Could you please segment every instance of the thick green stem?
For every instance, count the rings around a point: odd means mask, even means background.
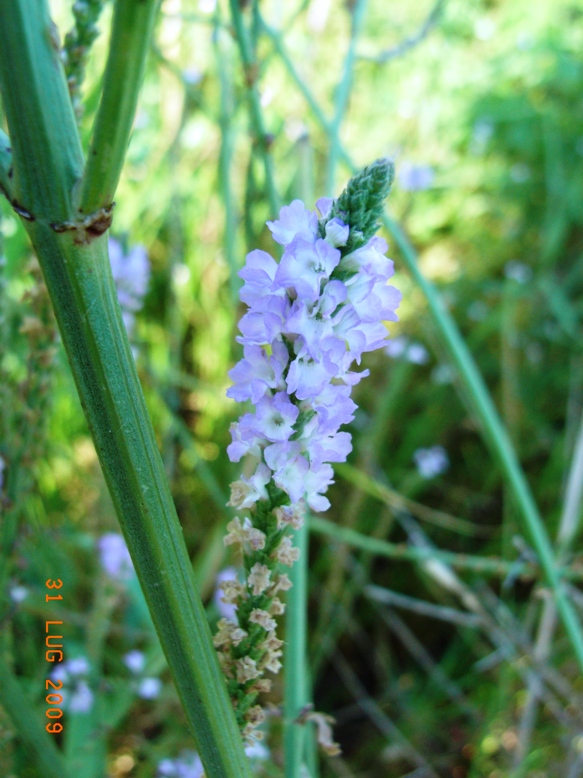
[[[251,775],[200,597],[196,591],[191,566],[123,324],[107,254],[107,240],[101,224],[78,224],[71,194],[83,168],[81,150],[59,54],[53,42],[48,6],[40,0],[18,0],[0,4],[0,83],[14,154],[14,198],[26,213],[23,221],[38,255],[75,381],[112,499],[169,666],[209,778],[242,778]],[[108,193],[118,178],[104,174]],[[121,13],[130,6],[148,6],[121,0]],[[121,46],[124,39],[114,36],[114,45]],[[114,62],[128,52],[116,52]]]
[[[308,568],[308,546],[309,538],[308,527],[305,523],[302,528],[294,533],[295,544],[300,549],[300,557],[291,569],[290,578],[292,585],[287,597],[286,618],[286,639],[284,693],[285,697],[284,720],[285,778],[300,778],[304,759],[305,745],[306,723],[298,723],[297,720],[301,713],[310,702],[309,695],[309,685],[306,673]]]
[[[43,725],[34,713],[32,704],[27,698],[18,681],[6,664],[4,659],[0,657],[0,703],[10,718],[21,740],[35,760],[43,778],[68,778],[69,774],[66,769],[61,753],[55,745],[54,736],[47,733]],[[45,719],[45,725],[50,719]]]
[[[93,131],[86,168],[80,190],[79,213],[85,216],[111,206],[121,173],[133,123],[154,23],[159,0],[116,0],[108,59],[104,79],[103,91]]]

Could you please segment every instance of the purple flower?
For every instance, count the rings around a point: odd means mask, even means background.
[[[298,199],[293,201],[289,206],[285,206],[280,209],[280,219],[273,222],[266,222],[269,228],[275,241],[283,245],[287,245],[291,243],[297,235],[310,242],[314,241],[317,233],[318,225],[318,220],[316,214],[306,209],[302,201]]]
[[[293,426],[299,414],[299,410],[291,401],[286,393],[280,392],[272,396],[266,395],[259,400],[255,417],[255,431],[268,441],[275,442],[287,441],[294,432]]]
[[[87,713],[92,709],[94,696],[93,693],[85,681],[78,681],[73,690],[68,696],[67,707],[70,712],[79,713]]]
[[[429,448],[422,448],[415,451],[413,457],[419,473],[425,479],[431,479],[445,472],[449,467],[449,459],[446,451],[440,444]]]
[[[248,305],[257,307],[263,298],[271,296],[273,283],[278,266],[274,259],[266,252],[260,250],[256,250],[251,252],[247,255],[245,267],[240,270],[238,274],[245,282],[240,292],[240,300]]]
[[[101,565],[104,571],[112,578],[119,581],[128,580],[133,574],[134,569],[132,561],[124,539],[120,534],[114,533],[107,533],[99,539],[98,544]]]
[[[152,677],[142,678],[137,689],[138,696],[144,699],[150,700],[155,699],[158,697],[162,688],[162,683],[160,679]]]
[[[287,493],[292,503],[306,502],[313,510],[324,510],[330,505],[323,495],[334,477],[330,463],[344,461],[351,449],[350,433],[339,431],[340,426],[353,420],[356,406],[350,398],[351,388],[369,371],[353,372],[352,366],[359,363],[364,353],[386,346],[387,332],[384,321],[395,321],[401,292],[386,283],[393,273],[393,264],[384,254],[388,246],[382,238],[374,237],[355,251],[343,255],[339,248],[347,245],[350,229],[338,216],[328,220],[333,202],[325,198],[317,202],[323,219],[319,227],[316,213],[308,211],[299,199],[281,209],[279,220],[268,223],[275,240],[285,247],[279,264],[266,251],[251,251],[239,275],[244,281],[240,298],[250,307],[240,322],[240,341],[244,346],[243,359],[228,373],[234,382],[227,395],[240,402],[250,400],[256,408],[231,426],[232,440],[227,453],[233,462],[249,453],[259,460],[253,475],[236,482],[237,507],[252,507],[259,499],[266,499],[268,480]]]
[[[89,662],[85,657],[81,656],[64,661],[56,666],[51,673],[51,679],[56,682],[61,681],[64,687],[61,693],[63,697],[63,707],[73,713],[86,713],[90,711],[93,705],[94,696],[85,678],[90,670]]]
[[[143,670],[145,666],[145,656],[143,652],[137,650],[133,650],[124,655],[123,659],[124,663],[133,674],[140,674]]]
[[[288,288],[295,292],[297,296],[313,303],[319,298],[321,289],[321,281],[329,276],[340,261],[340,252],[326,241],[319,239],[314,245],[300,237],[293,240],[287,247],[275,274],[274,287],[281,287]]]
[[[128,254],[124,254],[121,244],[117,240],[110,238],[108,243],[111,268],[126,329],[131,332],[135,322],[135,313],[141,309],[150,278],[150,266],[146,250],[142,245],[137,245],[131,248]]]
[[[198,755],[192,751],[184,751],[178,759],[164,759],[158,764],[157,773],[158,778],[201,778],[204,773],[203,765]]]
[[[9,595],[13,602],[18,604],[24,601],[28,597],[30,592],[28,588],[24,586],[17,585],[10,588]]]
[[[228,374],[235,384],[227,390],[227,396],[239,402],[250,400],[255,404],[263,397],[267,389],[284,388],[281,380],[289,359],[287,349],[281,341],[274,341],[272,346],[273,352],[270,357],[264,348],[254,345],[249,345],[244,348],[244,357]]]
[[[425,190],[431,187],[434,177],[434,170],[430,166],[424,165],[416,165],[405,160],[400,166],[398,170],[398,175],[401,188],[406,191],[418,191]]]

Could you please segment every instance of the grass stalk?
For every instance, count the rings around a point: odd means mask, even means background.
[[[310,532],[332,538],[338,542],[368,551],[376,555],[396,560],[408,561],[419,563],[434,559],[438,560],[458,570],[464,570],[473,571],[477,573],[504,576],[512,572],[521,575],[536,574],[536,570],[533,566],[526,563],[512,563],[502,559],[460,554],[454,552],[397,544],[364,535],[358,531],[345,527],[341,527],[326,519],[312,516],[309,521]]]
[[[557,535],[558,559],[563,560],[569,553],[578,532],[581,523],[583,496],[583,415],[582,415],[569,471],[564,501]],[[536,722],[538,702],[540,695],[540,683],[538,678],[533,675],[527,687],[527,694],[518,730],[519,734],[515,760],[516,778],[526,770],[526,761],[532,735]],[[556,604],[550,596],[545,596],[537,634],[533,651],[537,660],[544,663],[550,655],[557,624],[557,611]]]
[[[25,694],[19,682],[7,665],[4,658],[0,658],[0,703],[10,718],[19,737],[35,760],[43,778],[70,778],[61,753],[55,744],[54,737],[47,732],[44,725],[50,720],[46,719],[43,725],[33,710],[33,706]]]
[[[348,106],[353,78],[353,71],[356,53],[356,46],[366,11],[366,0],[356,0],[352,12],[350,38],[347,52],[345,58],[342,77],[336,89],[335,114],[334,118],[330,124],[329,135],[330,142],[327,165],[326,194],[330,197],[334,197],[335,187],[335,178],[337,166],[341,153],[340,131]]]
[[[242,6],[239,0],[229,0],[234,31],[242,63],[250,118],[255,143],[258,149],[263,162],[265,174],[265,188],[270,209],[273,215],[277,215],[280,205],[280,200],[276,185],[272,159],[269,149],[271,141],[266,130],[257,86],[258,74],[258,64],[255,58],[243,16]]]

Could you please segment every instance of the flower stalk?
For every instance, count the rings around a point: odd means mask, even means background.
[[[281,209],[279,220],[267,223],[275,240],[285,248],[279,264],[265,251],[252,251],[239,275],[246,281],[239,296],[250,307],[239,324],[245,356],[229,374],[235,384],[226,394],[240,403],[250,400],[256,407],[232,426],[232,442],[227,451],[233,462],[248,456],[250,474],[233,483],[230,505],[249,514],[232,520],[224,545],[235,545],[244,557],[245,581],[223,582],[224,602],[237,606],[237,622],[222,619],[215,639],[239,723],[245,737],[251,739],[265,716],[256,699],[272,685],[264,671],[278,672],[282,641],[276,637],[276,617],[285,611],[277,592],[291,587],[289,576],[279,573],[279,565],[292,566],[301,551],[293,546],[290,530],[302,531],[306,509],[324,511],[331,505],[324,495],[333,478],[332,462],[343,462],[351,449],[351,436],[339,428],[352,420],[356,406],[350,398],[351,387],[369,372],[353,372],[353,361],[359,363],[364,353],[384,346],[387,334],[383,321],[395,320],[401,293],[387,283],[393,272],[392,262],[385,257],[386,243],[374,235],[392,180],[393,166],[386,160],[379,160],[356,176],[336,202],[326,197],[317,202],[320,218],[297,200]],[[307,714],[326,735],[324,745],[329,754],[339,752],[328,736],[329,727],[320,714]],[[301,736],[290,736],[287,751],[294,750],[293,762],[301,760]],[[295,657],[298,666],[304,658]]]

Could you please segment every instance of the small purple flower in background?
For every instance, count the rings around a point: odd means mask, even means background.
[[[17,604],[23,602],[29,595],[29,590],[27,587],[20,585],[16,585],[10,588],[9,595],[12,601]]]
[[[90,665],[86,658],[81,656],[67,660],[57,665],[51,673],[51,680],[56,681],[62,681],[64,687],[59,691],[63,698],[62,706],[70,713],[88,713],[93,707],[94,696],[87,682],[86,678],[90,670]]]
[[[131,578],[134,573],[134,567],[123,536],[117,533],[108,533],[99,538],[98,545],[101,565],[103,569],[111,578],[120,582]]]
[[[413,457],[419,473],[424,479],[431,479],[445,472],[449,467],[450,462],[446,451],[442,446],[438,445],[428,448],[422,448],[415,451]]]
[[[80,657],[70,659],[65,663],[68,673],[73,676],[77,676],[84,675],[88,674],[90,668],[88,660],[84,657],[80,656]]]
[[[525,285],[531,281],[533,274],[531,267],[517,260],[511,260],[504,266],[504,274],[507,279],[515,281],[520,284]]]
[[[202,778],[204,771],[201,761],[195,751],[183,751],[180,757],[176,759],[164,759],[158,764],[157,771],[157,778]],[[262,743],[254,743],[253,745],[245,747],[245,753],[252,760],[263,761],[269,758],[270,754],[268,749]]]
[[[132,687],[142,699],[146,699],[150,700],[155,699],[159,696],[163,685],[161,680],[155,677],[141,677],[132,682]],[[123,659],[124,663],[133,675],[137,676],[141,676],[146,664],[146,658],[143,652],[137,650],[133,650],[124,655]]]
[[[3,486],[4,479],[5,463],[4,459],[0,456],[0,491],[2,490]]]
[[[365,353],[385,347],[388,333],[384,322],[397,320],[396,311],[402,294],[387,283],[393,274],[393,262],[385,256],[388,244],[375,234],[393,174],[392,164],[381,159],[353,178],[338,200],[323,198],[316,203],[321,217],[298,200],[280,209],[279,219],[267,223],[274,240],[284,248],[280,262],[263,250],[250,251],[240,275],[244,282],[239,298],[249,307],[239,323],[243,357],[229,374],[234,384],[226,394],[238,402],[251,401],[255,410],[246,413],[231,427],[232,441],[226,452],[234,463],[248,456],[249,472],[231,485],[230,506],[250,515],[234,518],[228,525],[224,543],[243,553],[246,576],[243,582],[229,576],[218,584],[223,593],[219,602],[233,609],[219,621],[214,639],[242,733],[249,746],[263,735],[255,729],[265,720],[265,711],[254,701],[272,685],[265,672],[278,673],[283,642],[276,636],[276,617],[284,613],[285,606],[277,594],[292,586],[288,576],[279,572],[280,566],[292,566],[299,556],[288,531],[301,528],[306,510],[323,511],[331,507],[326,492],[334,477],[332,463],[345,461],[352,448],[350,434],[339,429],[353,420],[356,406],[350,397],[352,387],[368,374],[368,370],[355,371]],[[322,741],[329,753],[339,753],[337,745]]]
[[[75,689],[72,692],[66,705],[68,710],[73,713],[88,713],[93,706],[93,694],[86,681],[81,680],[76,683]],[[62,703],[65,704],[65,699]]]
[[[137,691],[139,697],[149,700],[156,699],[160,694],[162,687],[162,683],[160,679],[153,677],[146,677],[141,680],[138,686]]]
[[[124,655],[123,659],[124,663],[133,674],[140,674],[143,670],[145,666],[145,656],[142,651],[133,650]]]
[[[110,238],[108,243],[111,268],[124,321],[128,333],[132,333],[135,322],[135,314],[141,309],[144,297],[147,291],[150,275],[150,266],[146,249],[140,245],[133,246],[127,254],[123,253],[122,245],[115,238]]]
[[[157,773],[157,778],[201,778],[204,773],[202,763],[198,755],[193,751],[184,751],[178,759],[164,759],[158,764]]]
[[[414,192],[425,190],[431,187],[434,179],[435,174],[433,168],[427,165],[417,165],[408,161],[404,161],[399,165],[397,173],[401,190]]]
[[[395,359],[404,359],[414,364],[422,365],[427,363],[429,359],[429,354],[426,348],[421,344],[417,342],[412,342],[404,336],[399,336],[390,340],[384,348],[385,353],[389,356]]]

